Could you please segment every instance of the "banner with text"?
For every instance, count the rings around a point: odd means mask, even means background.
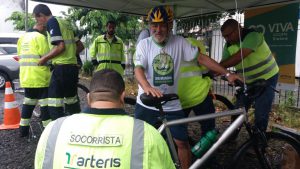
[[[264,33],[265,39],[269,46],[277,62],[280,67],[279,83],[295,84],[295,57],[296,53],[297,31],[298,26],[299,6],[298,2],[297,3],[289,4],[274,5],[265,7],[253,8],[245,10],[245,28],[253,28]]]

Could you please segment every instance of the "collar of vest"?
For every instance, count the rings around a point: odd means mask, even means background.
[[[90,114],[105,115],[128,115],[128,113],[126,113],[124,109],[118,108],[102,108],[104,109],[92,108],[89,107],[87,108],[83,111],[83,113]]]
[[[28,29],[27,32],[40,32],[36,29],[30,28],[32,29]]]
[[[114,34],[112,41],[112,42],[116,43],[114,42],[117,42],[117,39],[115,35]],[[107,35],[105,32],[104,36],[104,40],[108,40],[106,35]]]

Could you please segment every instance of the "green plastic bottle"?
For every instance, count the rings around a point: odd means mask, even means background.
[[[192,153],[198,158],[200,158],[212,145],[216,140],[217,138],[218,132],[215,130],[210,130],[212,131],[208,131],[205,136],[201,138],[199,142],[193,147],[192,148]]]

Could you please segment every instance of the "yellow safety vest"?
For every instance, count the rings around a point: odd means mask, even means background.
[[[243,72],[243,68],[244,66],[244,71],[245,75],[246,83],[250,83],[258,79],[268,79],[272,77],[279,72],[279,68],[273,56],[269,47],[263,38],[261,45],[257,47],[257,50],[253,52],[243,60],[243,67],[242,68],[242,63],[240,63],[235,66],[236,71],[237,71],[241,76]],[[235,44],[228,47],[227,48],[228,51],[230,55],[231,56],[236,53],[240,50],[240,46],[239,44]],[[252,33],[258,33],[256,32],[252,32],[247,35],[247,36],[251,36]]]
[[[202,75],[203,73],[207,73],[207,68],[198,64],[197,59],[193,61],[187,62],[183,61],[180,68],[180,77],[178,87],[178,95],[183,109],[189,108],[197,105],[204,101],[205,97],[206,98],[211,86],[211,79],[208,77],[203,78]],[[199,41],[193,38],[187,38],[188,41],[194,46],[200,47],[201,53],[205,54],[206,50],[204,45],[202,41]]]
[[[38,66],[38,62],[42,56],[48,53],[49,52],[49,48],[48,43],[46,37],[42,34],[38,32],[28,32],[24,34],[24,35],[20,37],[18,41],[17,48],[18,54],[20,58],[19,62],[20,66],[20,86],[23,88],[39,88],[48,87],[50,82],[50,77],[51,75],[50,70],[48,66]]]
[[[125,64],[125,60],[124,53],[123,44],[122,40],[118,37],[114,36],[111,43],[108,41],[105,35],[101,35],[96,38],[93,43],[90,49],[91,58],[96,58],[99,63],[98,67],[97,67],[96,71],[104,69],[113,69],[122,75],[124,74],[124,70],[121,64]]]
[[[152,126],[140,120],[124,115],[101,115],[80,113],[68,117],[64,117],[48,124],[41,137],[38,145],[35,160],[35,169],[81,168],[82,169],[107,168],[134,169],[155,169],[159,168],[176,169],[170,156],[169,151],[165,142],[161,136]],[[156,156],[151,156],[152,152]],[[78,125],[79,123],[86,125]]]
[[[59,24],[60,29],[65,46],[65,50],[57,56],[51,60],[53,65],[74,64],[77,64],[76,51],[76,43],[73,29],[70,23],[62,19],[58,18],[56,18]],[[51,37],[48,31],[48,39],[50,48],[51,50],[54,46],[50,43],[53,41],[59,40],[57,38],[61,39],[59,38],[61,37]]]

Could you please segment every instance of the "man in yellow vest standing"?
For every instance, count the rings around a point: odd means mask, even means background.
[[[244,76],[246,83],[250,84],[259,79],[265,79],[269,85],[275,88],[277,84],[279,68],[267,43],[266,42],[262,33],[257,32],[254,30],[242,28],[240,24],[236,20],[232,19],[227,19],[229,20],[225,21],[221,28],[222,35],[225,39],[226,43],[223,50],[223,56],[222,60],[220,64],[226,68],[234,66],[237,72]],[[262,131],[266,131],[268,125],[269,113],[271,110],[273,100],[275,95],[274,91],[271,87],[267,87],[260,96],[255,98],[255,100],[245,97],[243,102],[248,110],[251,103],[254,102],[255,114],[255,125]]]
[[[120,38],[115,35],[116,23],[115,21],[108,21],[106,24],[106,33],[103,35],[97,37],[94,41],[90,49],[90,52],[93,64],[97,66],[97,67],[96,71],[104,69],[112,69],[116,71],[122,75],[123,77],[124,73],[125,66],[124,47],[123,42]]]
[[[19,38],[17,48],[18,54],[20,58],[19,62],[20,64],[20,72],[19,76],[20,80],[20,85],[25,91],[21,117],[20,126],[20,136],[23,137],[28,136],[29,130],[30,120],[34,109],[38,102],[40,105],[41,117],[44,128],[51,120],[49,114],[47,105],[48,89],[51,74],[49,66],[39,66],[38,63],[40,57],[49,52],[49,48],[46,36],[41,33],[45,33],[45,29],[44,25],[40,24],[36,24],[35,26]]]
[[[125,85],[122,77],[118,72],[109,69],[105,69],[96,72],[93,76],[90,85],[90,92],[87,97],[90,107],[78,114],[60,118],[50,123],[45,129],[41,136],[37,147],[35,159],[35,169],[53,168],[57,169],[68,168],[108,168],[131,169],[176,169],[169,152],[168,146],[158,131],[150,125],[145,122],[129,116],[124,110]]]
[[[209,94],[210,89],[212,83],[210,77],[203,77],[202,75],[208,72],[207,68],[201,65],[199,65],[196,59],[189,62],[183,61],[180,68],[180,72],[178,86],[178,95],[184,112],[187,117],[192,109],[196,115],[202,115],[206,114],[215,113],[215,110],[212,98]],[[215,122],[214,118],[209,120],[201,121],[201,135],[205,135],[205,133],[215,128]],[[187,41],[192,45],[199,48],[202,54],[206,54],[206,50],[203,42],[194,38],[187,38]]]
[[[54,120],[60,117],[64,116],[64,108],[66,113],[76,113],[80,112],[80,108],[79,101],[77,97],[77,93],[78,71],[76,53],[77,44],[82,42],[75,40],[73,28],[72,28],[71,24],[64,20],[53,16],[50,10],[45,4],[39,4],[34,7],[33,14],[37,22],[37,23],[46,25],[48,34],[48,40],[50,48],[50,52],[42,56],[38,64],[43,66],[47,61],[51,61],[54,66],[51,77],[48,95],[48,105],[50,116]]]

